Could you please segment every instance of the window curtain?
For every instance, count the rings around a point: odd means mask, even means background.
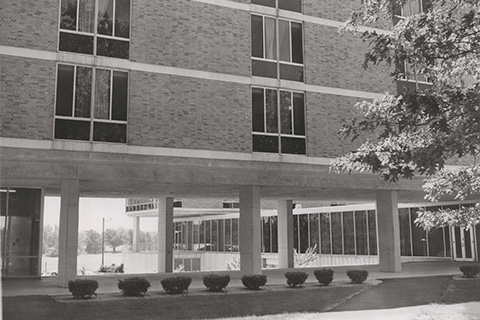
[[[95,99],[95,113],[94,115],[96,119],[110,119],[110,114],[109,110],[110,108],[110,76],[111,72],[108,70],[100,69],[96,69]]]
[[[279,20],[279,32],[280,56],[280,60],[283,61],[289,62],[291,61],[290,56],[290,29],[289,22],[284,20]]]
[[[106,35],[112,35],[113,29],[113,0],[98,0],[98,33]]]
[[[95,0],[79,0],[79,13],[78,11],[79,16],[78,31],[90,33],[94,33],[94,26],[95,4]]]
[[[269,18],[265,18],[265,58],[267,59],[271,59],[276,60],[276,36],[275,19]]]

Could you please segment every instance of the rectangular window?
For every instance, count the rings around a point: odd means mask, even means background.
[[[101,56],[129,59],[130,17],[130,0],[97,0],[97,8],[94,0],[61,0],[59,46],[59,51],[63,51],[86,54],[94,54]],[[97,21],[94,20],[97,13]]]
[[[303,27],[302,23],[293,21],[258,15],[251,15],[252,39],[252,75],[264,77],[303,82]],[[278,31],[278,47],[277,44],[277,27]]]
[[[304,95],[303,93],[288,91],[254,87],[252,90],[252,118],[253,140],[253,152],[283,153],[296,154],[306,154]]]
[[[114,70],[59,64],[57,70],[57,88],[55,114],[55,139],[94,141],[126,143],[128,86],[128,73]],[[93,119],[92,116],[92,101],[93,103]]]
[[[330,254],[332,253],[331,246],[331,232],[330,217],[330,213],[321,213],[320,216],[320,225],[321,247],[321,254]]]
[[[291,11],[298,12],[302,13],[302,1],[300,0],[251,0],[251,3],[254,4],[271,7],[273,8],[277,8],[277,3],[278,5],[278,9],[286,10]]]

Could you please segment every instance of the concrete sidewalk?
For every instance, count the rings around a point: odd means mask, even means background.
[[[386,273],[378,272],[378,265],[363,266],[331,267],[335,272],[334,281],[349,281],[345,271],[351,269],[364,269],[370,272],[369,280],[400,278],[423,277],[441,275],[460,275],[459,266],[466,263],[454,262],[418,262],[416,263],[406,263],[402,265],[403,272],[399,273]],[[53,277],[39,279],[2,279],[2,296],[6,297],[11,296],[40,295],[70,295],[68,289],[57,287]],[[172,274],[153,274],[133,275],[121,274],[119,275],[109,275],[82,277],[78,278],[93,278],[99,282],[99,288],[96,293],[110,293],[119,292],[117,285],[119,279],[136,276],[144,277],[150,281],[152,289],[161,290],[160,280],[164,278],[172,276]],[[268,280],[267,285],[276,285],[285,284],[284,273],[293,269],[270,269],[263,270],[263,274],[267,275]],[[211,272],[193,272],[191,273],[181,273],[192,278],[192,283],[190,288],[204,288],[202,281],[202,277]],[[216,273],[230,274],[231,280],[229,287],[242,287],[240,271],[225,271]],[[296,268],[295,271],[303,271],[309,274],[307,282],[312,283],[316,282],[313,272],[316,268]]]

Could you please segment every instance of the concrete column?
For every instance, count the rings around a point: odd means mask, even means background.
[[[376,198],[376,205],[378,224],[379,263],[381,272],[401,272],[401,263],[400,234],[398,208],[397,191],[385,191],[377,191]]]
[[[173,217],[173,197],[168,197],[164,198],[160,198],[158,204],[158,273],[171,273],[173,270],[173,248],[174,240]]]
[[[62,287],[68,287],[68,281],[75,279],[77,274],[77,261],[78,239],[79,215],[79,180],[63,180],[61,183],[61,205],[60,212],[59,235],[59,254],[58,267],[57,286]]]
[[[261,219],[259,186],[245,186],[240,188],[240,208],[239,231],[240,260],[241,270],[242,274],[257,274],[261,273],[261,230],[260,219]]]
[[[135,252],[139,252],[139,246],[140,228],[140,217],[133,217],[133,236],[132,251]]]
[[[281,201],[277,201],[278,223],[278,250],[279,268],[294,268],[294,255],[293,246],[294,242],[293,225],[293,204],[292,200],[286,200]]]

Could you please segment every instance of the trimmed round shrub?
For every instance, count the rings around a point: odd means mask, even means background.
[[[321,268],[323,269],[318,269],[314,270],[314,274],[319,283],[325,285],[329,285],[333,280],[334,271],[331,269]]]
[[[144,278],[136,277],[131,277],[133,278],[128,278],[123,280],[119,280],[118,284],[118,288],[123,292],[123,295],[128,296],[140,296],[146,294],[150,285],[149,281]]]
[[[352,283],[358,284],[362,284],[367,278],[369,274],[368,273],[366,270],[348,270],[347,272],[347,276],[351,279]]]
[[[247,289],[254,290],[258,290],[261,286],[265,286],[265,285],[267,281],[267,276],[265,275],[257,274],[253,274],[251,275],[244,275],[241,279],[241,280],[243,284]]]
[[[467,278],[472,278],[479,274],[480,272],[480,265],[478,264],[473,264],[471,265],[464,265],[460,266],[460,270],[464,275]]]
[[[203,283],[207,288],[210,291],[215,292],[219,292],[226,288],[230,281],[230,277],[231,276],[227,275],[209,274],[211,275],[205,275],[203,278]]]
[[[285,272],[285,277],[287,280],[287,284],[292,287],[297,287],[297,286],[301,287],[305,282],[308,276],[308,274],[304,272],[287,272],[286,274]]]
[[[172,294],[178,294],[182,293],[187,292],[192,280],[190,277],[182,276],[175,276],[177,277],[172,277],[164,279],[161,282],[163,288],[167,293]]]
[[[69,281],[68,284],[68,288],[69,290],[75,298],[83,298],[87,297],[89,298],[93,295],[97,296],[96,295],[95,291],[99,286],[97,281],[95,280],[83,279],[76,279],[78,280]]]

